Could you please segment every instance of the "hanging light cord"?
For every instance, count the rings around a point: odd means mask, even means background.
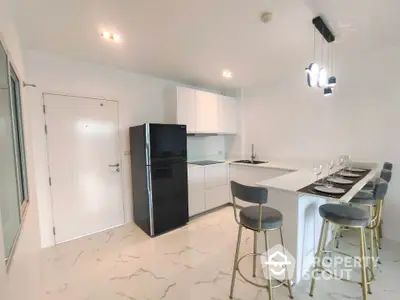
[[[324,31],[322,31],[321,40],[321,68],[323,68],[323,43],[324,45],[323,40],[323,35]]]
[[[313,61],[315,62],[316,47],[315,34],[315,26],[314,28],[314,33],[313,48]]]
[[[332,67],[332,74],[334,77],[334,44],[332,44],[331,55],[332,65],[331,69]]]

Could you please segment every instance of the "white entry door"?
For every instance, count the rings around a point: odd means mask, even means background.
[[[55,230],[55,243],[61,243],[123,224],[124,220],[121,174],[121,163],[119,147],[118,122],[118,102],[94,99],[45,94],[44,98],[50,178],[53,215]]]

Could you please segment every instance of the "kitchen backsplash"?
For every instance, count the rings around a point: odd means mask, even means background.
[[[215,136],[188,136],[187,141],[188,161],[190,162],[204,160],[225,160],[226,158],[225,140],[225,136],[221,135]]]

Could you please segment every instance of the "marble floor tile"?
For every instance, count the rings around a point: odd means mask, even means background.
[[[193,300],[228,300],[229,296],[234,251],[236,242],[237,228],[231,207],[226,207],[206,215],[193,219],[184,227],[155,238],[151,239],[132,223],[118,228],[43,250],[42,255],[42,300],[49,300]],[[377,271],[377,280],[372,287],[373,293],[368,299],[375,300],[400,299],[398,284],[400,276],[400,244],[384,240],[381,256],[382,262]],[[313,299],[308,294],[310,281],[304,280],[293,288],[295,299],[306,300],[312,299],[321,300],[361,300],[361,290],[359,286],[348,284],[338,280],[318,281]],[[238,275],[236,280],[234,300],[255,300],[268,299],[268,291],[248,284]],[[342,250],[357,253],[358,249],[356,237],[347,232],[340,245]],[[252,232],[244,231],[241,249],[241,255],[250,252],[252,248]],[[274,300],[288,299],[288,291],[284,286],[274,290]],[[252,262],[249,258],[243,260],[241,267],[246,274],[251,274]],[[258,268],[256,281],[261,284],[265,283],[261,269]],[[355,269],[354,276],[360,276]]]

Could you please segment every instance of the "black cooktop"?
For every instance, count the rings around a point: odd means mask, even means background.
[[[225,163],[222,161],[215,161],[209,160],[206,160],[202,161],[188,162],[191,164],[204,166],[209,165],[216,164]]]

